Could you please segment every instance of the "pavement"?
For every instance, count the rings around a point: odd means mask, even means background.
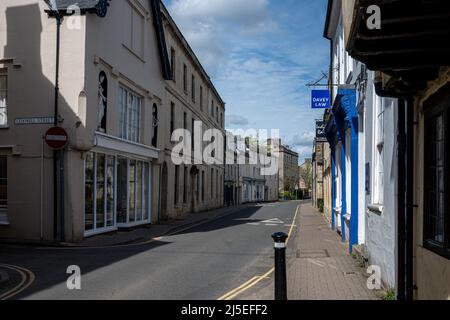
[[[77,247],[50,247],[0,244],[0,272],[4,281],[0,281],[0,299],[61,300],[244,300],[273,300],[273,268],[274,256],[272,234],[280,231],[290,234],[287,256],[288,262],[289,299],[377,299],[376,295],[365,287],[366,279],[354,260],[347,253],[347,245],[342,243],[336,233],[331,230],[320,214],[311,207],[310,202],[291,201],[287,202],[245,206],[218,210],[193,215],[181,221],[174,221],[167,225],[137,229],[122,235],[106,235],[92,238]],[[67,282],[71,275],[67,273],[68,266],[79,266],[81,273],[81,290],[68,290]]]
[[[318,211],[312,207],[311,202],[300,204],[297,220],[298,225],[291,237],[287,250],[287,272],[288,300],[380,300],[382,292],[369,290],[367,286],[368,275],[364,269],[360,268],[357,261],[348,253],[348,243],[343,243],[340,237],[335,231],[331,230],[330,225]],[[248,300],[269,300],[274,298],[274,284],[273,275],[270,279],[242,295],[239,299]]]

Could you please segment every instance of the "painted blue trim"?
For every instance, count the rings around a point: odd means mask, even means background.
[[[359,222],[359,208],[358,204],[359,200],[358,193],[358,181],[359,183],[358,174],[358,162],[359,158],[358,149],[358,132],[355,136],[354,130],[352,130],[351,143],[351,177],[352,175],[351,188],[352,195],[351,202],[351,216],[349,230],[350,228],[349,249],[351,254],[353,250],[353,246],[359,244],[358,234]]]
[[[346,228],[345,215],[347,211],[346,191],[346,169],[347,171],[346,164],[346,156],[345,137],[342,141],[341,163],[342,189],[342,200],[341,221],[342,241],[345,242],[346,240]]]
[[[335,156],[336,158],[335,151],[335,147],[333,144],[331,147],[331,158],[332,164],[331,162],[332,178],[332,210],[331,214],[332,226],[332,230],[336,230],[335,212],[336,204],[336,161]]]
[[[340,135],[342,143],[342,210],[341,214],[342,226],[342,240],[345,241],[348,239],[350,253],[353,249],[353,245],[358,244],[358,229],[359,219],[358,215],[359,211],[358,204],[358,185],[359,181],[358,174],[358,163],[359,159],[358,150],[359,146],[358,127],[358,114],[356,106],[356,90],[352,88],[343,87],[339,88],[337,96],[334,102],[332,110],[338,134]],[[346,187],[347,181],[346,173],[351,172],[350,191],[350,203],[347,203],[347,191]],[[350,220],[348,228],[348,235],[346,235],[346,221],[345,216],[347,213],[347,206],[351,204]],[[347,146],[346,136],[348,131],[350,131],[350,145]],[[350,166],[348,169],[346,158],[350,154]]]

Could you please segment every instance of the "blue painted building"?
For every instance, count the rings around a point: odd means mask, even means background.
[[[329,117],[326,129],[327,138],[331,146],[332,162],[332,204],[333,208],[332,221],[332,227],[340,232],[342,236],[342,241],[349,241],[349,250],[352,251],[353,245],[358,244],[358,230],[359,224],[358,220],[359,214],[358,180],[358,149],[359,145],[358,138],[358,113],[356,107],[356,90],[349,86],[342,86],[338,90],[333,102],[331,117]]]

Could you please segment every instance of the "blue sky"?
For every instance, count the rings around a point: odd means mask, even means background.
[[[324,111],[310,110],[310,89],[305,86],[308,82],[319,79],[322,71],[327,71],[329,63],[329,42],[322,37],[327,4],[327,0],[163,0],[171,14],[212,79],[217,89],[226,103],[226,126],[230,129],[279,129],[284,143],[289,145],[300,154],[300,163],[306,157],[311,157],[315,126],[315,120],[322,117]]]

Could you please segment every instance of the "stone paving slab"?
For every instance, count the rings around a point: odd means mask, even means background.
[[[287,250],[288,293],[288,300],[379,300],[378,293],[367,289],[367,278],[364,274],[365,270],[361,269],[348,252],[348,244],[344,243],[336,232],[332,230],[322,215],[312,207],[310,202],[301,204],[297,221],[298,227],[294,231]],[[240,298],[244,300],[274,300],[274,294],[273,274],[271,280],[261,284]]]

